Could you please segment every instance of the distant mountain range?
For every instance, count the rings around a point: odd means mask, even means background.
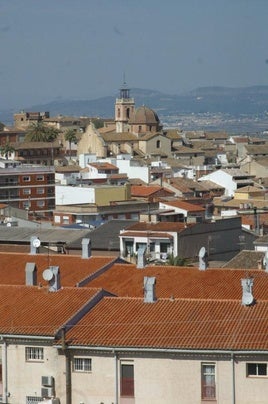
[[[253,86],[242,88],[210,87],[198,88],[185,94],[177,95],[166,94],[158,91],[138,88],[131,89],[130,94],[135,100],[136,106],[145,105],[155,110],[158,114],[160,119],[168,116],[194,114],[217,113],[227,114],[235,117],[247,115],[250,116],[268,116],[268,86]],[[33,105],[23,110],[36,111],[49,111],[51,116],[55,116],[59,114],[64,115],[77,117],[82,116],[110,118],[114,117],[114,107],[115,99],[119,94],[112,96],[108,96],[96,99],[88,100],[63,100],[53,101],[47,104]],[[6,124],[12,124],[14,109],[7,111],[0,111],[0,121]]]

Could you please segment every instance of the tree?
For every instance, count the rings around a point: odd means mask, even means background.
[[[171,254],[168,257],[167,261],[167,265],[174,266],[185,266],[186,264],[186,259],[178,256],[173,256],[175,255]]]
[[[60,132],[61,131],[56,128],[50,127],[46,127],[46,131],[45,129],[47,140],[48,142],[52,142],[57,139],[58,136]]]
[[[96,130],[97,129],[104,127],[104,120],[100,118],[93,118],[91,121],[93,124]]]
[[[4,145],[0,148],[1,155],[5,156],[5,159],[9,159],[8,158],[11,154],[12,153],[13,153],[15,149],[14,148],[10,143],[8,143]]]
[[[68,130],[67,130],[64,136],[65,136],[65,140],[69,142],[69,155],[71,155],[71,144],[76,142],[77,141],[76,130],[74,129],[70,129]]]
[[[36,142],[53,142],[57,137],[59,133],[59,130],[55,128],[51,127],[49,127],[42,122],[43,121],[37,121],[39,122],[32,123],[29,127],[26,134],[25,139],[25,141]]]

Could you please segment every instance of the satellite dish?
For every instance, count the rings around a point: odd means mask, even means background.
[[[254,299],[252,294],[249,292],[244,292],[242,298],[242,303],[245,305],[250,305],[252,304]]]
[[[264,256],[263,259],[263,264],[266,268],[266,264],[268,264],[268,251],[266,251]]]
[[[206,253],[206,248],[205,247],[201,247],[201,249],[199,251],[199,257],[201,258],[205,257]]]
[[[35,248],[38,248],[39,247],[41,243],[39,239],[40,238],[35,238],[32,242],[32,243]]]
[[[52,276],[54,276],[52,271],[50,269],[46,269],[44,270],[42,275],[44,280],[49,281],[54,277]]]

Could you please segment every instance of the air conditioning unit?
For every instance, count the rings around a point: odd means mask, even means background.
[[[53,396],[54,396],[54,388],[52,387],[42,387],[41,390],[41,397],[44,398],[49,398]]]
[[[52,376],[42,376],[41,381],[42,386],[49,387],[53,387],[54,385],[54,377]]]

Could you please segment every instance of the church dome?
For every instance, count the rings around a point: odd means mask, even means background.
[[[134,124],[139,124],[139,125],[143,124],[150,125],[154,125],[159,124],[159,119],[157,114],[151,109],[145,106],[140,106],[142,107],[138,107],[135,112],[131,123]]]

